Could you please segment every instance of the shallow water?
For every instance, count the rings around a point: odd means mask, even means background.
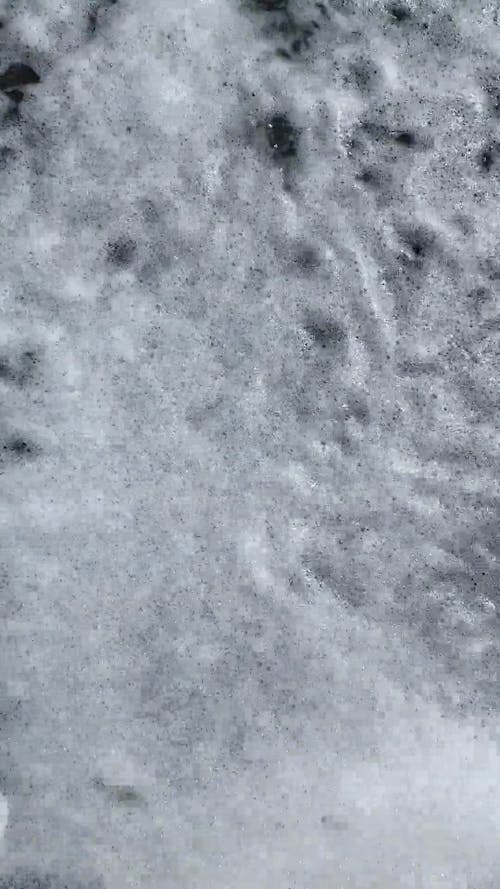
[[[142,0],[4,2],[0,74],[22,63],[0,82],[1,300],[2,715],[0,789],[8,803],[0,887],[7,889],[172,889],[495,889],[500,871],[499,632],[498,346],[500,266],[497,259],[500,96],[499,24],[494,3],[269,2]]]

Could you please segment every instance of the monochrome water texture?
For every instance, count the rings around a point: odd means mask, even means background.
[[[323,0],[4,0],[0,5],[0,173],[1,205],[0,446],[1,530],[0,889],[497,889],[500,875],[499,624],[499,254],[500,28],[496,2],[472,0]]]

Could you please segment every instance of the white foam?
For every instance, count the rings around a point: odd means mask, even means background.
[[[0,856],[4,854],[5,833],[8,825],[9,811],[8,800],[6,796],[0,793]]]

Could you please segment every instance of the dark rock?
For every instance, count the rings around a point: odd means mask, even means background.
[[[309,245],[301,245],[298,249],[294,259],[295,265],[299,267],[301,271],[310,272],[317,270],[321,264],[320,258],[315,248]]]
[[[15,373],[12,367],[6,360],[0,359],[0,380],[11,381],[15,379]]]
[[[320,2],[316,2],[315,6],[325,18],[329,18],[329,14],[327,8],[324,3]]]
[[[4,91],[9,98],[15,105],[19,105],[24,99],[24,94],[21,90],[17,89],[12,89],[14,90]]]
[[[345,343],[347,339],[347,335],[343,328],[336,322],[326,318],[323,319],[318,317],[308,321],[304,326],[305,331],[312,339],[317,346],[323,350],[334,351]]]
[[[9,66],[7,70],[0,76],[0,89],[6,90],[39,83],[41,78],[31,67],[22,63],[16,63]]]
[[[275,11],[280,11],[287,10],[289,5],[289,0],[255,0],[255,6],[259,9],[270,12]]]
[[[3,449],[4,453],[9,454],[14,457],[18,458],[25,457],[31,457],[35,455],[38,449],[29,441],[24,438],[18,437],[13,437],[3,444]]]
[[[109,244],[107,250],[107,258],[109,262],[120,267],[125,267],[131,264],[135,255],[137,247],[135,241],[130,238],[123,237]]]
[[[436,244],[436,238],[435,233],[423,226],[418,225],[414,227],[405,227],[401,233],[402,240],[409,253],[407,258],[410,262],[420,264],[426,260],[431,254]]]
[[[402,131],[395,134],[394,137],[394,141],[396,144],[406,148],[413,148],[416,144],[416,138],[414,134],[410,131]]]
[[[387,11],[389,14],[395,21],[400,22],[405,21],[411,17],[411,12],[405,4],[396,2],[394,3],[390,3],[387,7]]]
[[[479,155],[479,162],[480,166],[485,172],[489,172],[496,163],[500,152],[498,143],[488,143],[483,146]]]
[[[296,156],[298,143],[298,133],[285,115],[276,115],[271,118],[267,125],[267,135],[269,144],[275,154],[281,158],[288,158]]]

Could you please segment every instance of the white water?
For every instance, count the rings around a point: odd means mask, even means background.
[[[21,107],[21,120],[3,122],[0,142],[11,150],[1,174],[1,357],[11,369],[2,375],[2,435],[29,438],[32,455],[4,456],[1,475],[3,670],[6,702],[0,763],[10,813],[1,866],[7,875],[22,867],[80,884],[149,889],[496,889],[500,868],[498,622],[498,233],[496,153],[487,172],[477,161],[499,128],[486,87],[500,70],[495,3],[411,4],[412,16],[398,23],[380,3],[328,3],[328,17],[312,4],[292,7],[295,22],[319,21],[309,45],[290,60],[274,54],[298,36],[278,32],[284,17],[226,0],[126,0],[102,5],[90,36],[86,5],[75,0],[8,3],[0,41],[3,66],[23,60],[42,76]],[[278,163],[267,140],[266,123],[275,114],[286,114],[297,131],[298,157]],[[379,186],[363,184],[358,175],[368,167],[378,172]],[[112,262],[106,245],[131,238],[136,248],[115,250]],[[395,131],[415,133],[414,148],[396,143]],[[420,227],[422,255],[411,253],[411,236]],[[385,128],[362,133],[361,119]],[[18,876],[13,889],[30,889]]]

